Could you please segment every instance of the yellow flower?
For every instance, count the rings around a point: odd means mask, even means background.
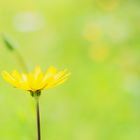
[[[37,65],[34,71],[27,74],[25,73],[21,73],[21,75],[18,71],[14,70],[10,75],[7,71],[3,71],[2,73],[2,77],[8,82],[15,87],[21,89],[29,91],[32,93],[39,93],[44,89],[48,89],[56,86],[63,83],[64,81],[68,79],[69,74],[67,70],[62,70],[64,71],[57,72],[56,68],[52,67],[50,67],[44,74],[42,71],[40,67],[38,66]]]

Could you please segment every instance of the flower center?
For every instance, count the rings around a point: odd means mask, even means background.
[[[41,94],[41,90],[31,91],[30,89],[31,96],[34,97],[39,97]]]

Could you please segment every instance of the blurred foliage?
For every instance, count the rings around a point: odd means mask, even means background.
[[[0,2],[0,28],[1,34],[6,33],[16,40],[20,46],[19,50],[30,70],[34,68],[35,65],[39,65],[45,70],[48,66],[53,65],[60,69],[67,68],[72,72],[71,77],[64,85],[48,91],[44,91],[41,98],[42,139],[45,140],[133,140],[140,140],[140,64],[139,66],[140,59],[140,19],[139,0],[87,0],[41,0],[37,1],[29,0],[20,1],[16,0],[5,0]],[[0,87],[1,91],[0,98],[0,139],[7,140],[34,140],[36,131],[34,101],[29,93],[15,89],[6,83],[0,78]],[[7,50],[1,35],[0,46],[0,57],[1,55],[0,68],[1,71],[5,69],[9,71],[16,69],[23,71],[14,54]]]

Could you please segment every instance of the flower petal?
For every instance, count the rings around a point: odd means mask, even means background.
[[[15,78],[11,76],[8,72],[4,71],[3,70],[2,75],[4,79],[15,87],[19,87],[19,86],[18,82],[14,79]]]
[[[51,88],[61,84],[67,80],[69,75],[71,74],[66,71],[68,70],[63,70],[65,71],[62,71],[58,73],[55,75],[54,76],[52,81],[50,81],[48,85],[46,85],[45,89]]]
[[[13,76],[15,80],[20,80],[21,79],[21,75],[17,72],[19,71],[14,70],[11,75],[12,75],[12,78]]]
[[[20,88],[26,90],[31,90],[28,80],[28,78],[26,74],[22,73],[21,75],[21,79],[19,80]]]
[[[14,70],[11,75],[8,72],[4,71],[2,73],[3,78],[15,87],[26,90],[35,92],[34,91],[46,89],[51,88],[60,84],[61,84],[68,79],[69,73],[65,70],[58,72],[57,71],[55,67],[50,67],[44,74],[39,66],[36,66],[35,70],[32,72],[28,74],[22,73],[20,74],[18,71]]]

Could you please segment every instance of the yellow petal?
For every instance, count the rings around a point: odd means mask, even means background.
[[[64,73],[64,74],[60,76],[59,74],[60,77],[56,79],[52,86],[53,87],[57,86],[63,83],[67,80],[69,75],[71,74],[69,73]]]
[[[19,80],[20,88],[26,90],[31,90],[28,80],[28,78],[26,74],[22,73],[21,75],[21,79]]]
[[[55,67],[51,66],[46,72],[42,81],[40,84],[40,88],[43,89],[48,85],[51,83],[52,83],[52,82],[54,79],[54,75],[55,75],[57,71]]]
[[[54,74],[58,71],[57,70],[55,67],[51,66],[51,68],[50,66],[46,73],[46,75],[53,74]]]
[[[40,67],[38,66],[37,65],[33,74],[30,75],[32,75],[31,78],[32,76],[31,81],[32,81],[31,86],[33,89],[40,89],[41,88],[40,85],[41,81],[42,83],[43,78],[43,74]],[[29,77],[30,77],[30,76],[29,75]]]
[[[50,81],[48,85],[46,85],[45,89],[51,88],[61,84],[67,80],[69,75],[71,74],[66,72],[68,71],[67,70],[63,70],[65,71],[62,71],[58,73],[55,75],[54,76],[53,78],[55,78],[51,81]]]
[[[12,78],[13,76],[15,80],[20,80],[21,78],[20,74],[15,70],[12,72]]]
[[[59,85],[64,83],[68,78],[68,77],[65,78],[60,80],[53,84],[51,88],[54,87],[58,86]]]
[[[62,78],[66,77],[70,75],[71,74],[67,72],[67,69],[66,69],[62,71],[61,71],[54,76],[54,77],[56,81],[61,79]]]
[[[36,66],[34,73],[35,74],[33,74],[35,79],[37,79],[39,75],[42,75],[43,76],[41,69],[39,66]]]
[[[2,74],[3,78],[15,87],[26,90],[33,91],[41,90],[51,88],[60,84],[61,84],[68,79],[69,73],[68,74],[67,70],[61,71],[57,73],[57,71],[55,67],[51,67],[47,70],[45,74],[44,74],[39,66],[36,66],[35,70],[32,72],[28,74],[22,73],[20,74],[18,71],[14,70],[11,75],[7,72],[6,71],[2,72]]]
[[[19,87],[19,84],[18,83],[8,72],[4,71],[2,73],[3,78],[8,82],[14,86],[17,87]]]

